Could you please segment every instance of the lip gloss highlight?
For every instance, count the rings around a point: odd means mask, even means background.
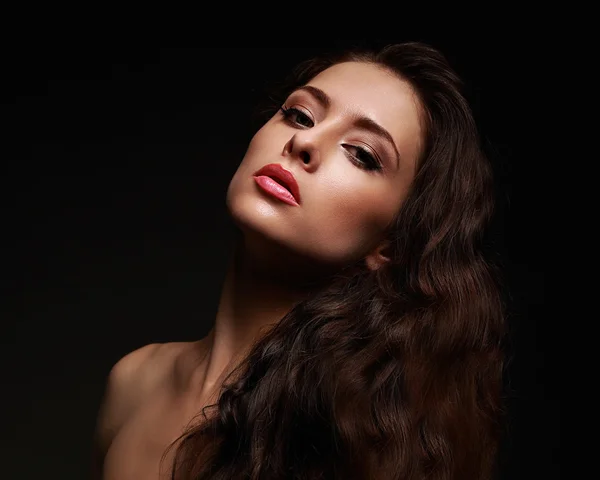
[[[276,198],[290,205],[295,206],[299,206],[294,197],[286,188],[282,186],[270,177],[263,175],[253,176],[257,184],[262,190]]]

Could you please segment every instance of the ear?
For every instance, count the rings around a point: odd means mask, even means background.
[[[374,271],[378,269],[385,264],[391,260],[391,253],[390,242],[386,240],[380,244],[370,253],[365,257],[365,264],[369,270]]]

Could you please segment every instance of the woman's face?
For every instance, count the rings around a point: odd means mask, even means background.
[[[289,96],[282,107],[253,137],[245,155],[229,185],[226,202],[233,219],[243,231],[255,234],[302,257],[318,263],[341,266],[365,257],[381,242],[385,229],[402,204],[414,176],[423,136],[418,99],[408,83],[378,66],[359,62],[345,62],[328,68]],[[293,174],[299,187],[300,201],[298,205],[292,205],[272,196],[259,187],[254,177],[255,171],[268,164],[278,164]]]

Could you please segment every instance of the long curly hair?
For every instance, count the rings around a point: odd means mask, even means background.
[[[424,116],[425,143],[411,191],[388,227],[391,261],[373,272],[361,261],[343,268],[325,285],[295,305],[275,326],[262,336],[222,388],[218,402],[202,410],[203,419],[191,426],[171,447],[176,447],[172,469],[172,479],[217,480],[248,479],[378,479],[479,480],[493,478],[499,442],[502,436],[505,314],[498,278],[483,246],[485,228],[491,219],[494,198],[491,166],[484,154],[472,112],[463,94],[461,81],[441,53],[426,44],[413,42],[388,46],[378,51],[353,51],[302,63],[295,71],[287,93],[330,66],[347,60],[376,63],[411,83],[420,100]]]

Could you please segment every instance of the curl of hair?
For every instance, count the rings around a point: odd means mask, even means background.
[[[425,143],[411,191],[389,228],[391,262],[371,272],[361,262],[339,271],[328,285],[294,306],[272,329],[262,336],[222,390],[214,414],[193,426],[178,439],[171,478],[205,480],[258,479],[380,479],[479,480],[492,478],[501,433],[504,318],[504,309],[494,271],[482,252],[483,233],[491,217],[494,197],[491,168],[480,147],[478,134],[468,103],[461,93],[461,82],[438,50],[420,43],[407,43],[385,47],[380,52],[357,51],[304,63],[294,73],[292,86],[302,85],[327,67],[346,60],[374,63],[410,82],[422,104]]]

